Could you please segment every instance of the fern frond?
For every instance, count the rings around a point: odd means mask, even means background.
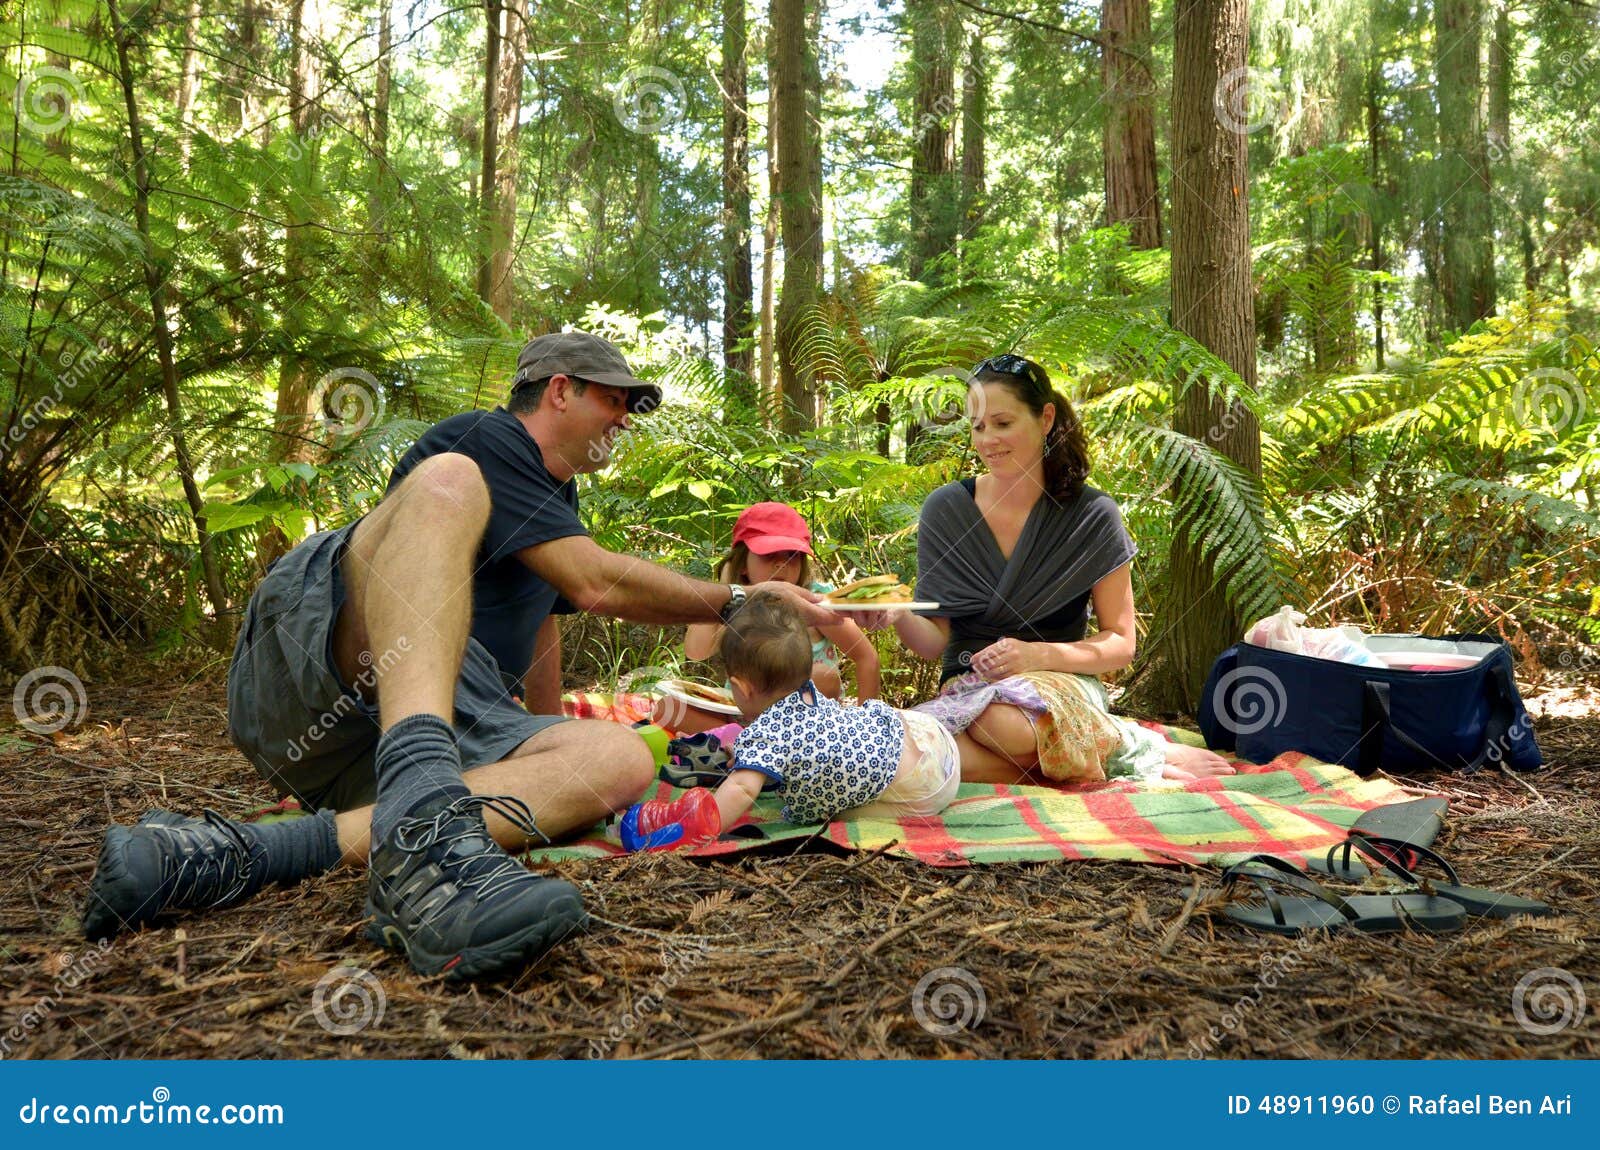
[[[1206,444],[1168,428],[1147,424],[1128,424],[1121,431],[1149,454],[1149,481],[1155,490],[1171,490],[1174,504],[1173,531],[1186,530],[1219,579],[1224,596],[1244,618],[1256,617],[1294,599],[1298,592],[1283,575],[1280,549],[1268,528],[1264,495],[1258,479]]]

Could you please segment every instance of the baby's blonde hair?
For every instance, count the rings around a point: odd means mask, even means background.
[[[811,675],[812,649],[807,625],[793,606],[773,592],[757,592],[734,614],[725,627],[720,642],[720,653],[728,675],[746,680],[756,692],[787,694],[801,688]]]

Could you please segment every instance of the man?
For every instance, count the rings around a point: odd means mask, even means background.
[[[160,810],[107,832],[83,924],[90,939],[143,925],[165,910],[233,906],[269,883],[292,884],[346,862],[370,861],[367,934],[375,941],[405,951],[417,971],[463,979],[529,961],[586,922],[580,898],[571,883],[533,874],[506,853],[583,829],[634,802],[653,779],[653,760],[641,738],[614,723],[560,719],[560,641],[554,614],[571,608],[657,624],[725,620],[743,602],[746,589],[693,579],[596,545],[578,519],[575,475],[606,467],[615,437],[661,401],[660,388],[635,378],[617,349],[591,334],[572,332],[537,337],[522,350],[507,407],[461,414],[431,427],[397,466],[383,501],[353,526],[311,536],[276,563],[254,594],[243,619],[229,673],[229,734],[263,777],[316,815],[263,826],[232,822],[211,811],[196,820]],[[818,624],[837,620],[808,590],[770,583]]]

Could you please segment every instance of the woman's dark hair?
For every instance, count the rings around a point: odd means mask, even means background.
[[[973,382],[975,386],[991,383],[1002,384],[1037,417],[1041,417],[1044,405],[1053,404],[1055,411],[1054,421],[1045,438],[1044,468],[1046,491],[1058,502],[1069,503],[1080,494],[1090,473],[1088,443],[1081,424],[1067,398],[1055,390],[1046,371],[1035,362],[1013,354],[990,357],[974,369]]]

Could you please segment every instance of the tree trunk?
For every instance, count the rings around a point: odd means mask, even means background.
[[[1447,324],[1460,332],[1494,311],[1493,223],[1487,142],[1480,107],[1483,94],[1480,61],[1484,0],[1436,0],[1434,37],[1440,147],[1435,195],[1442,226],[1439,277]]]
[[[722,0],[723,178],[723,350],[730,397],[735,403],[754,408],[758,400],[753,389],[754,351],[752,344],[755,324],[752,308],[751,197],[748,167],[749,146],[746,0]]]
[[[958,231],[959,197],[955,175],[955,115],[954,62],[958,49],[961,24],[947,0],[906,0],[906,14],[911,28],[911,65],[916,84],[913,105],[913,143],[911,159],[910,216],[912,235],[908,266],[912,279],[929,280],[931,263],[954,250]]]
[[[220,103],[221,121],[238,133],[258,124],[259,99],[256,93],[258,80],[255,73],[262,55],[260,26],[264,23],[271,27],[270,0],[240,0],[237,21],[232,35],[227,36],[231,59],[222,66],[222,95]],[[265,143],[267,128],[262,125]]]
[[[1106,114],[1103,136],[1106,224],[1128,223],[1131,247],[1141,250],[1159,249],[1163,242],[1154,123],[1154,81],[1150,68],[1152,50],[1149,0],[1104,0],[1101,11],[1101,72]]]
[[[497,316],[512,328],[517,299],[513,263],[515,249],[518,196],[520,119],[528,40],[529,0],[502,0],[504,26],[501,38],[496,139],[498,150],[493,207],[494,224],[491,236],[489,289],[488,301]]]
[[[760,390],[764,424],[772,426],[781,403],[775,394],[775,251],[777,246],[780,190],[775,141],[776,114],[769,97],[769,122],[767,147],[768,204],[764,215],[760,325]]]
[[[223,22],[222,37],[229,58],[215,66],[211,74],[215,76],[217,111],[220,137],[225,143],[242,134],[254,105],[247,69],[258,53],[257,21],[260,15],[256,0],[243,0],[238,6],[236,20]],[[262,229],[254,220],[236,229],[223,229],[214,235],[221,261],[234,277],[242,276],[247,266],[258,266],[261,261],[258,257],[264,245],[259,242]]]
[[[771,100],[776,110],[780,217],[784,258],[783,282],[775,318],[776,348],[783,405],[779,423],[786,434],[796,434],[815,425],[815,381],[801,360],[799,349],[804,321],[819,296],[822,266],[821,205],[817,190],[821,168],[819,129],[810,112],[812,103],[806,82],[817,74],[815,45],[808,33],[808,0],[773,0],[771,21],[774,50]]]
[[[1509,18],[1508,0],[1497,0],[1494,30],[1489,51],[1489,74],[1487,151],[1491,165],[1503,162],[1509,156],[1511,136],[1511,107],[1514,78],[1513,73],[1517,52],[1514,28]]]
[[[368,208],[369,226],[372,231],[387,233],[384,225],[387,213],[385,193],[388,169],[388,152],[392,79],[392,14],[390,0],[380,0],[377,57],[372,129],[373,174]]]
[[[175,462],[195,526],[207,591],[215,617],[220,621],[227,609],[227,599],[214,544],[207,523],[184,428],[178,377],[165,301],[168,269],[158,263],[157,249],[151,234],[149,215],[150,176],[145,151],[126,34],[116,0],[106,0],[114,38],[119,76],[128,118],[128,130],[133,169],[135,221],[144,249],[144,273],[151,312],[152,332],[161,373],[163,397],[172,428]]]
[[[1175,14],[1172,150],[1172,324],[1214,351],[1253,388],[1255,381],[1254,319],[1248,205],[1247,135],[1223,126],[1212,103],[1221,77],[1246,65],[1249,24],[1248,0],[1178,0]],[[1170,583],[1163,627],[1155,639],[1156,673],[1151,700],[1164,709],[1192,711],[1211,662],[1240,635],[1243,625],[1219,589],[1229,572],[1214,571],[1186,527],[1175,532],[1170,559]],[[1175,429],[1212,446],[1253,474],[1261,474],[1259,431],[1254,416],[1240,406],[1229,411],[1200,379],[1186,388],[1173,414]]]
[[[972,31],[969,41],[968,64],[963,76],[962,90],[961,167],[961,233],[964,238],[972,238],[982,224],[986,189],[986,143],[989,95],[989,80],[983,32],[980,28]]]
[[[1525,290],[1531,293],[1537,292],[1541,285],[1541,268],[1537,259],[1532,229],[1525,218],[1520,225],[1520,241],[1524,272],[1523,281]]]
[[[479,235],[477,281],[477,295],[486,304],[491,304],[495,242],[498,218],[495,206],[497,183],[500,73],[502,0],[485,0],[486,16],[486,50],[482,107],[481,160],[478,201]]]
[[[321,77],[320,64],[311,44],[322,28],[322,0],[294,0],[290,10],[291,70],[289,92],[290,125],[295,141],[290,153],[294,190],[285,199],[284,275],[299,301],[284,314],[285,326],[300,326],[302,306],[310,306],[301,287],[313,278],[321,245],[314,225],[318,222],[313,207],[320,176],[319,105]],[[280,362],[271,457],[277,462],[316,462],[319,454],[316,434],[318,419],[313,392],[317,378],[316,364],[291,351]],[[257,563],[263,571],[294,545],[275,524],[262,529],[257,542]]]
[[[827,258],[826,233],[828,218],[824,192],[823,169],[824,127],[825,119],[822,97],[821,51],[823,18],[827,0],[806,0],[806,32],[804,62],[804,84],[807,113],[806,185],[809,201],[814,207],[816,225],[815,280],[819,293],[823,290]],[[825,399],[813,384],[811,388],[813,402],[812,413],[813,422],[820,418],[821,406]],[[835,286],[840,282],[837,255],[835,261]]]
[[[1382,243],[1384,221],[1378,207],[1383,170],[1382,157],[1383,126],[1380,93],[1382,80],[1381,61],[1374,47],[1368,63],[1365,91],[1365,105],[1368,139],[1368,165],[1369,185],[1373,199],[1373,210],[1368,230],[1369,246],[1369,269],[1375,273],[1385,270]],[[1375,281],[1372,285],[1372,311],[1375,370],[1382,373],[1385,365],[1385,330],[1383,284]]]
[[[373,136],[374,148],[380,162],[387,164],[390,121],[390,107],[392,80],[392,12],[390,0],[380,0],[380,7],[373,120]]]
[[[201,13],[200,0],[188,0],[184,21],[181,71],[177,107],[180,132],[180,158],[185,172],[189,169],[191,148],[193,109],[198,86],[199,60],[197,40]]]

